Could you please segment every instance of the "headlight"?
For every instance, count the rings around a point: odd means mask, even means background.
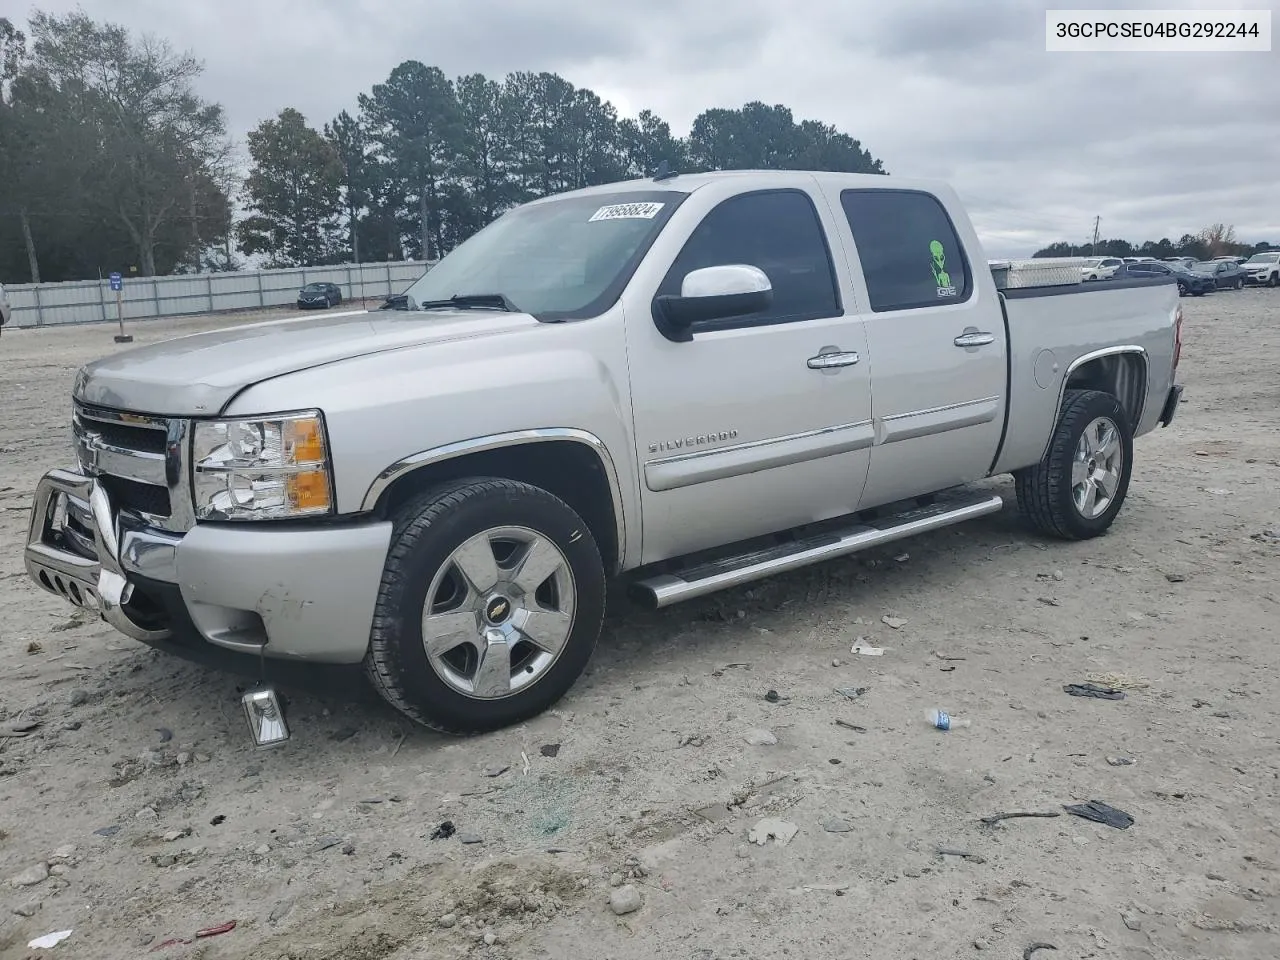
[[[314,410],[262,418],[196,422],[193,443],[195,513],[198,519],[233,520],[301,517],[332,513],[333,506],[332,486],[322,413]]]

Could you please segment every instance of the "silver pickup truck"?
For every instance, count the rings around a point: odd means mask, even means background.
[[[52,470],[39,482],[24,560],[33,580],[144,643],[193,657],[215,652],[268,673],[284,660],[363,665],[374,686],[398,709],[423,725],[458,734],[494,729],[533,716],[564,696],[584,668],[601,632],[608,579],[625,575],[634,594],[658,607],[994,512],[1002,498],[963,485],[1009,472],[1030,525],[1055,538],[1091,538],[1109,529],[1127,495],[1136,437],[1171,421],[1177,408],[1181,318],[1176,287],[1168,278],[1081,284],[1078,261],[1058,271],[1071,279],[1039,284],[1020,265],[989,263],[957,197],[946,185],[879,176],[794,172],[730,172],[625,182],[553,196],[513,209],[454,250],[383,310],[275,321],[187,336],[117,353],[82,368],[74,383],[75,468]]]

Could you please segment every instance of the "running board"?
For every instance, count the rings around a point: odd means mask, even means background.
[[[646,578],[633,583],[632,590],[638,600],[653,608],[660,608],[791,570],[832,559],[1000,511],[1003,507],[1002,497],[968,494],[871,521],[800,539],[795,541]]]

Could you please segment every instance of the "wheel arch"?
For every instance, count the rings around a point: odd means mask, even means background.
[[[490,476],[525,482],[544,489],[563,500],[582,517],[597,542],[606,570],[619,574],[627,551],[622,490],[614,461],[603,441],[587,431],[571,428],[546,428],[517,431],[474,438],[418,452],[400,460],[381,471],[367,489],[360,510],[385,517],[418,492],[442,482],[470,476]]]
[[[1145,411],[1150,374],[1149,357],[1145,348],[1137,345],[1118,345],[1086,353],[1070,364],[1061,382],[1053,424],[1057,423],[1061,416],[1066,392],[1070,389],[1098,390],[1115,396],[1129,418],[1131,429],[1136,432]],[[1050,444],[1046,443],[1045,455]]]

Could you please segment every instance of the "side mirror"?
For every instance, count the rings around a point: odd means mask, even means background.
[[[683,278],[680,296],[662,295],[655,298],[654,307],[655,320],[663,334],[671,340],[685,342],[692,340],[691,327],[696,323],[758,313],[772,305],[773,293],[769,277],[757,267],[744,264],[728,264],[708,267],[692,271]]]

